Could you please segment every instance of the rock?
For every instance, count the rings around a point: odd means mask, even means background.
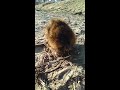
[[[73,14],[75,15],[82,15],[82,12],[77,12],[75,13]]]

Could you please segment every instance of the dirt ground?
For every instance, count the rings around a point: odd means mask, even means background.
[[[72,60],[74,61],[76,61],[72,63],[77,63],[77,65],[83,68],[84,68],[85,64],[85,44],[84,46],[85,38],[85,13],[84,4],[84,0],[80,0],[76,0],[76,2],[73,0],[71,0],[71,3],[70,0],[68,0],[64,2],[65,1],[63,1],[56,4],[55,3],[51,4],[43,5],[44,4],[36,5],[35,8],[35,63],[37,62],[38,58],[42,53],[44,46],[44,33],[43,29],[48,21],[53,18],[57,18],[64,19],[72,29],[75,34],[77,38],[76,44],[75,48],[76,47],[74,54],[74,56],[75,56],[77,60]],[[36,86],[36,90],[42,90],[37,87]],[[85,90],[83,89],[72,89],[75,90]],[[59,7],[56,7],[56,5],[59,5]],[[80,4],[78,4],[78,2],[79,1],[80,1],[79,3],[82,3]],[[76,5],[78,6],[76,7],[75,7]],[[66,8],[64,7],[67,6]],[[70,6],[71,8],[69,8]],[[72,7],[71,6],[72,4]]]

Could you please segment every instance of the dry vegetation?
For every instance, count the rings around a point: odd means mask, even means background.
[[[35,90],[50,90],[51,87],[52,89],[53,90],[85,90],[85,71],[84,67],[85,63],[85,51],[84,47],[85,37],[85,0],[67,0],[56,3],[42,4],[40,4],[35,6],[35,53],[35,63],[36,67],[42,65],[40,64],[47,56],[47,61],[50,61],[46,63],[44,67],[45,67],[45,71],[47,72],[46,77],[49,78],[49,84],[48,82],[41,79],[41,77],[38,77],[36,81],[38,81],[40,82],[40,86],[37,82],[35,85]],[[61,18],[65,20],[72,29],[74,32],[77,38],[77,40],[75,48],[74,47],[72,57],[72,61],[64,60],[64,59],[60,57],[54,58],[53,57],[51,62],[51,54],[42,49],[44,48],[44,33],[43,29],[46,24],[48,21],[49,20],[53,18]],[[41,73],[42,69],[41,71],[42,68],[36,68],[36,75],[40,75],[37,73]],[[57,69],[55,68],[61,68],[59,69],[55,70]],[[52,71],[50,72],[48,74],[48,71]],[[82,14],[79,13],[82,12]],[[55,81],[52,80],[55,79]],[[68,66],[66,65],[69,64]]]

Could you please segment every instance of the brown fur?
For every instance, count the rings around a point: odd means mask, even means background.
[[[74,45],[76,40],[75,36],[72,30],[64,21],[57,19],[51,19],[53,20],[49,20],[51,21],[47,24],[45,33],[46,41],[47,41],[49,46],[50,46],[51,51],[55,51],[57,54],[62,55],[69,52]]]

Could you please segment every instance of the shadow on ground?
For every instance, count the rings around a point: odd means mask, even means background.
[[[39,53],[43,51],[44,45],[35,45],[35,53]]]
[[[85,67],[85,45],[76,44],[75,47],[72,52],[72,56],[73,58],[71,62],[77,64],[77,65]]]

